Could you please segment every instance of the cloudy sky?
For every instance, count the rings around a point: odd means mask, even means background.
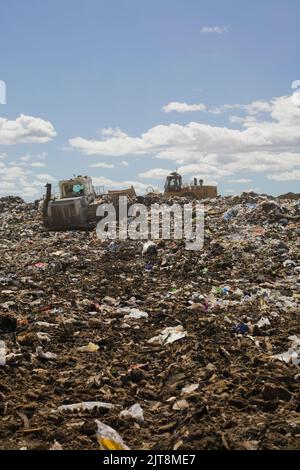
[[[0,25],[0,195],[18,194],[29,200],[39,198],[47,181],[56,185],[59,180],[77,174],[90,174],[97,185],[113,188],[134,184],[141,193],[149,186],[162,188],[166,174],[177,168],[187,182],[197,175],[209,183],[217,183],[222,194],[232,194],[251,189],[276,195],[288,191],[300,191],[300,0],[114,0],[3,0],[1,4]]]

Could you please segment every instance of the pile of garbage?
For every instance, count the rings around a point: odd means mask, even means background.
[[[184,241],[162,240],[146,244],[133,240],[100,242],[95,231],[49,232],[44,228],[37,203],[28,204],[14,197],[0,198],[0,445],[2,449],[244,449],[299,449],[300,425],[300,338],[299,319],[300,295],[300,199],[279,199],[247,192],[240,196],[222,197],[205,201],[205,243],[202,251],[186,251]]]

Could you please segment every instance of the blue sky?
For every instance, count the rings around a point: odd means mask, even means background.
[[[162,188],[165,174],[178,167],[187,182],[194,176],[204,177],[205,181],[217,183],[222,194],[232,194],[251,189],[274,194],[299,190],[300,170],[300,87],[291,83],[300,78],[299,62],[300,52],[300,4],[298,0],[151,0],[42,0],[2,0],[0,10],[0,78],[6,85],[6,104],[0,104],[0,195],[19,194],[30,200],[39,197],[46,181],[56,182],[76,174],[89,174],[100,184],[110,187],[120,187],[133,182],[141,193],[149,185]]]

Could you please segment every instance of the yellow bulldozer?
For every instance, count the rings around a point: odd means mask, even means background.
[[[167,197],[172,197],[176,196],[183,197],[192,197],[198,199],[214,198],[218,196],[217,186],[209,185],[204,185],[202,179],[197,180],[197,178],[193,178],[193,183],[187,184],[183,183],[181,175],[175,171],[167,176],[164,189],[164,195]]]
[[[46,194],[43,201],[43,213],[44,223],[47,228],[51,230],[65,230],[88,229],[94,228],[98,221],[96,214],[99,204],[106,202],[112,202],[118,211],[118,200],[119,196],[127,196],[128,203],[132,203],[136,197],[135,189],[132,185],[131,188],[104,192],[104,189],[99,191],[93,186],[91,177],[85,176],[77,176],[67,180],[63,180],[59,182],[59,196],[53,195],[51,184],[46,183]]]

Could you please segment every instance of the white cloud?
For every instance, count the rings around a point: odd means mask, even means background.
[[[40,190],[37,188],[31,185],[29,186],[23,186],[21,191],[20,192],[21,197],[26,198],[31,198],[34,196],[38,197],[36,196],[40,195]]]
[[[252,115],[257,115],[260,113],[270,113],[272,110],[272,106],[269,102],[262,100],[257,100],[249,104],[225,104],[218,107],[208,108],[207,111],[212,114],[221,114],[234,109],[245,111],[251,116],[247,116],[248,120],[252,119]],[[238,117],[242,120],[239,122],[244,122],[241,117],[237,116],[232,116],[237,118],[236,122],[238,122]]]
[[[20,160],[23,162],[27,162],[31,159],[31,155],[27,154],[25,155],[20,157]]]
[[[127,135],[123,132],[122,132],[120,128],[114,128],[108,127],[110,128],[105,128],[101,129],[100,133],[104,136],[111,137],[118,137],[120,138],[125,136]]]
[[[35,168],[40,168],[48,166],[43,161],[46,157],[46,152],[42,152],[42,153],[35,155],[27,154],[20,157],[21,164],[18,165],[23,166],[29,166]]]
[[[112,180],[108,178],[102,177],[92,177],[93,183],[96,186],[105,186],[109,188],[110,189],[124,189],[133,186],[138,194],[140,194],[145,193],[146,189],[150,186],[147,184],[145,184],[138,181],[123,181],[121,182]],[[158,187],[155,186],[154,189],[158,191]]]
[[[31,162],[29,166],[38,168],[41,167],[47,167],[47,165],[45,163],[41,162]]]
[[[15,180],[19,178],[21,178],[28,174],[32,174],[31,173],[30,171],[24,171],[23,168],[22,168],[18,166],[12,166],[8,167],[1,167],[0,170],[0,176],[2,175],[3,179],[8,180]]]
[[[0,183],[0,188],[3,193],[3,190],[11,190],[16,188],[16,186],[14,182],[10,181],[1,180]]]
[[[268,175],[268,179],[281,182],[284,181],[296,181],[300,180],[300,170],[294,170],[294,171]]]
[[[113,164],[109,164],[104,162],[101,162],[97,163],[94,164],[88,166],[90,167],[93,168],[102,168],[106,169],[110,168],[114,168],[115,165]]]
[[[123,161],[119,164],[123,166],[128,166],[129,165],[127,161]]]
[[[38,179],[38,180],[46,183],[47,182],[54,182],[57,180],[54,177],[48,174],[38,174],[34,176]]]
[[[300,87],[300,80],[294,80],[291,85],[292,90],[293,89],[298,89],[296,88]]]
[[[181,165],[179,170],[184,174],[194,174],[215,180],[242,172],[266,173],[289,172],[295,170],[300,164],[300,92],[296,91],[291,95],[274,98],[268,102],[260,100],[246,105],[226,105],[241,107],[241,111],[248,114],[242,118],[242,127],[238,129],[215,126],[199,122],[191,122],[186,125],[177,124],[161,125],[154,126],[139,136],[132,137],[119,130],[106,130],[105,138],[98,140],[90,140],[79,137],[70,139],[70,146],[89,155],[96,155],[117,156],[128,155],[133,156],[152,155],[156,158],[174,162],[174,166]],[[158,176],[160,168],[154,170]],[[243,174],[237,177],[242,178]]]
[[[145,172],[139,174],[138,176],[142,178],[149,179],[165,179],[167,175],[169,175],[171,170],[156,168],[157,169],[152,169]]]
[[[250,183],[253,180],[246,178],[242,178],[238,179],[232,179],[228,180],[229,183],[246,184]]]
[[[44,160],[46,158],[47,154],[47,152],[41,152],[41,153],[36,155],[36,158],[40,160]]]
[[[227,189],[226,188],[225,193],[230,194],[235,194],[236,192],[236,190],[232,189]]]
[[[228,32],[229,27],[228,25],[226,26],[204,26],[200,31],[201,34],[222,34]]]
[[[182,113],[187,112],[202,111],[206,111],[207,108],[206,105],[199,103],[201,104],[188,104],[184,102],[170,102],[162,108],[162,111],[166,113],[175,112]]]
[[[0,117],[0,145],[8,145],[24,143],[44,143],[53,139],[56,135],[53,125],[49,122],[42,119],[22,114],[14,120],[10,120]]]
[[[23,198],[31,199],[34,197],[41,196],[43,191],[42,187],[44,186],[46,181],[56,181],[51,175],[43,174],[35,175],[33,171],[28,169],[24,169],[23,164],[27,165],[27,162],[18,163],[9,161],[7,167],[0,161],[0,193],[3,195],[17,195]],[[14,163],[14,165],[10,165],[10,163]]]

